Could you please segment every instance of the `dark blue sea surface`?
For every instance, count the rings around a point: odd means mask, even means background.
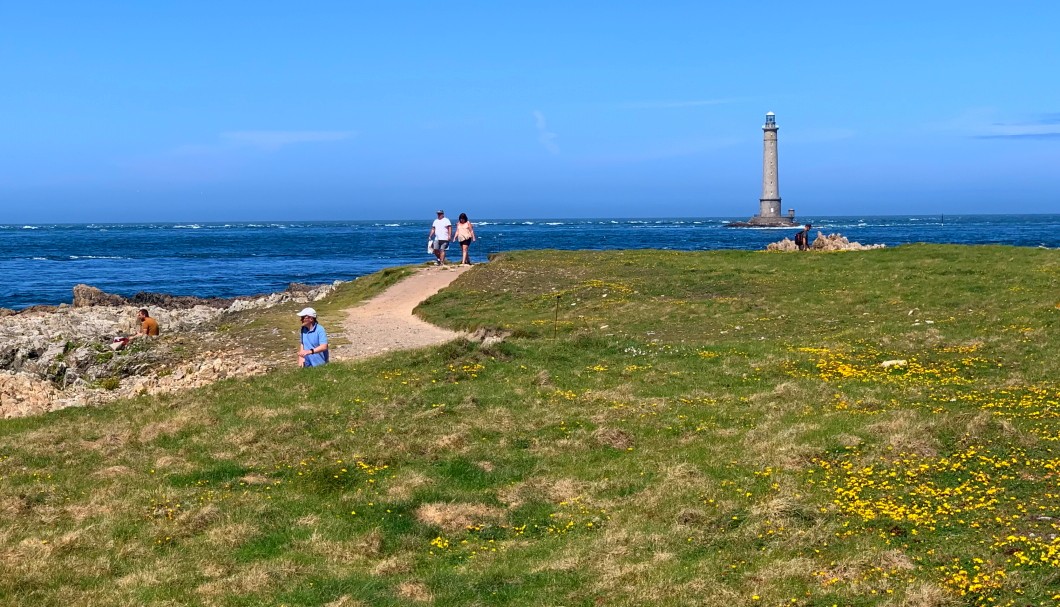
[[[0,307],[20,309],[32,305],[71,302],[73,285],[83,283],[126,296],[145,291],[185,295],[229,297],[283,290],[290,282],[319,283],[358,277],[391,266],[426,262],[430,217],[420,221],[267,222],[256,223],[0,225]],[[530,249],[658,249],[681,250],[739,249],[758,250],[796,232],[795,228],[752,229],[723,227],[731,218],[680,218],[676,219],[619,219],[485,220],[474,222],[478,240],[471,248],[473,262],[484,262],[490,253]],[[1028,247],[1060,248],[1060,215],[966,215],[950,216],[800,217],[815,226],[811,233],[839,233],[856,242],[893,246],[918,242],[966,244],[1001,244]],[[461,256],[455,244],[449,252],[450,260]]]

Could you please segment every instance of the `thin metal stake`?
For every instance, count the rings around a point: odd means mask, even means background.
[[[558,329],[558,320],[559,308],[560,296],[557,294],[556,299],[555,315],[554,324],[554,329],[553,340],[555,341],[557,337]]]

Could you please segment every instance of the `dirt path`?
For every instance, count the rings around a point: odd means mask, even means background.
[[[417,305],[450,284],[471,266],[453,265],[442,267],[431,266],[421,269],[374,298],[347,310],[342,329],[349,344],[334,349],[334,360],[351,360],[368,357],[395,350],[420,348],[444,343],[459,337],[463,334],[432,325],[414,316],[412,312]]]

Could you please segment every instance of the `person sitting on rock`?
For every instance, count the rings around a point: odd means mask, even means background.
[[[306,307],[298,313],[302,324],[301,329],[301,340],[298,355],[299,367],[312,367],[324,365],[329,361],[328,343],[325,329],[317,321],[317,313],[312,307]]]
[[[146,336],[158,336],[160,331],[157,321],[149,316],[149,311],[145,308],[141,308],[137,314],[137,319],[140,324],[140,328],[136,335],[131,336],[131,339],[135,339]]]
[[[116,337],[111,344],[111,350],[121,350],[134,340],[146,336],[159,336],[159,326],[156,320],[150,317],[147,308],[141,308],[137,314],[137,321],[141,324],[137,333],[127,337]]]

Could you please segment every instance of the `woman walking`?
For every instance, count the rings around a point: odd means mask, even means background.
[[[456,239],[461,246],[462,254],[462,264],[472,265],[469,258],[469,249],[470,243],[476,240],[473,225],[468,219],[466,213],[460,213],[456,230]]]

